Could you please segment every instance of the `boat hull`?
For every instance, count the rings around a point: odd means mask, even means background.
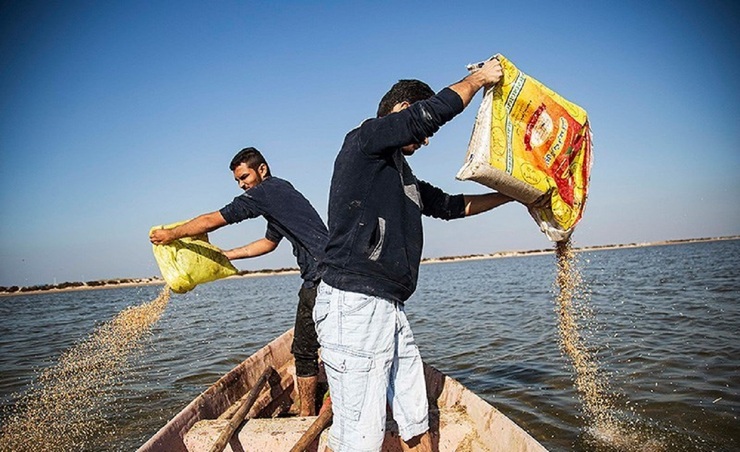
[[[237,403],[255,384],[265,369],[271,367],[276,370],[267,388],[252,408],[248,417],[253,418],[238,430],[225,450],[289,450],[314,418],[285,417],[285,413],[296,411],[293,357],[290,352],[293,330],[289,330],[242,362],[196,398],[137,450],[141,452],[169,451],[178,452],[207,451],[235,409]],[[425,375],[430,408],[430,429],[434,450],[445,451],[463,450],[501,452],[533,452],[546,450],[543,446],[506,416],[452,378],[425,364]],[[389,415],[383,451],[406,450]],[[327,440],[324,434],[317,448],[323,451],[322,443]]]

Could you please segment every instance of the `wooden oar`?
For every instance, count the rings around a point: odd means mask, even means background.
[[[309,446],[321,433],[329,424],[331,422],[333,414],[331,402],[331,399],[327,399],[322,408],[323,410],[317,418],[293,447],[289,452],[304,452]]]
[[[235,431],[236,431],[257,399],[257,398],[263,387],[274,370],[272,367],[267,367],[250,391],[247,398],[230,420],[226,427],[212,446],[209,452],[222,452],[230,440]]]

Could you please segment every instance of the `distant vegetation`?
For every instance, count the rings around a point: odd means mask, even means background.
[[[729,236],[723,237],[688,239],[683,239],[644,243],[614,244],[590,246],[577,248],[573,248],[573,251],[591,251],[624,248],[632,248],[650,246],[670,245],[674,244],[702,242],[724,240],[739,240],[740,236]],[[449,256],[429,258],[423,258],[421,263],[426,263],[461,260],[478,259],[484,259],[502,257],[522,256],[538,254],[554,253],[555,247],[548,249],[540,249],[520,251],[503,251],[487,254],[477,254],[458,256]]]
[[[154,276],[147,278],[124,278],[118,279],[96,280],[84,282],[66,282],[58,284],[37,285],[29,286],[0,286],[0,295],[43,292],[53,290],[99,288],[111,288],[122,285],[164,284],[164,280],[160,277]],[[297,268],[282,268],[278,269],[263,269],[254,271],[244,270],[239,272],[238,275],[243,276],[253,274],[271,274],[291,272],[300,270]]]
[[[277,269],[263,269],[251,271],[249,270],[243,270],[238,272],[238,276],[242,276],[260,274],[287,273],[288,272],[297,272],[300,270],[297,268],[281,268]]]
[[[122,285],[135,285],[164,283],[161,277],[156,276],[148,278],[128,278],[101,280],[82,282],[66,282],[58,284],[45,285],[0,287],[0,295],[41,292],[53,290],[68,290],[92,288],[107,288]],[[738,240],[740,236],[673,240],[645,243],[638,243],[603,245],[575,248],[574,251],[584,251],[664,245],[722,240]],[[488,254],[475,254],[460,256],[448,256],[422,259],[422,263],[441,262],[459,260],[480,259],[550,253],[554,252],[554,248],[550,249],[544,249],[521,251],[505,251]],[[257,275],[266,275],[293,272],[297,272],[299,268],[278,268],[280,269],[243,270],[238,272],[238,276]]]
[[[161,278],[157,277],[149,278],[127,278],[89,281],[85,282],[66,282],[58,284],[54,284],[27,286],[9,286],[11,287],[0,286],[0,294],[11,294],[48,291],[53,290],[71,289],[80,288],[78,289],[100,287],[115,286],[125,284],[146,284],[150,283],[163,282]]]

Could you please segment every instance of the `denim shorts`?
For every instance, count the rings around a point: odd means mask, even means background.
[[[428,430],[428,406],[422,361],[405,314],[403,304],[372,296],[336,289],[322,282],[319,286],[313,315],[321,348],[321,358],[325,365],[334,412],[333,422],[329,435],[329,445],[335,452],[354,451],[379,451],[384,438],[387,404],[391,407],[394,419],[398,425],[400,436],[406,441]]]

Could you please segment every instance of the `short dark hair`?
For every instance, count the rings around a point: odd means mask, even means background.
[[[382,98],[378,106],[377,117],[382,117],[388,115],[392,110],[395,105],[404,102],[411,104],[417,101],[427,99],[433,96],[435,93],[427,84],[418,80],[410,79],[408,80],[400,80],[395,84],[391,88]]]
[[[261,164],[265,164],[267,168],[267,176],[271,176],[269,167],[263,155],[255,147],[247,147],[238,152],[233,158],[229,167],[232,172],[240,165],[244,163],[250,168],[256,170]]]

